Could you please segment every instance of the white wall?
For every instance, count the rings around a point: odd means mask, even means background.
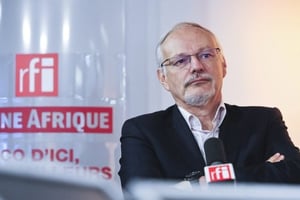
[[[288,0],[284,1],[276,0],[259,0],[245,1],[231,0],[231,4],[222,4],[212,1],[209,10],[211,20],[210,25],[219,37],[223,44],[226,53],[228,64],[228,76],[225,80],[224,94],[224,98],[227,102],[245,105],[258,105],[275,106],[280,108],[282,112],[290,134],[296,144],[300,146],[300,127],[299,122],[300,106],[299,102],[300,98],[300,81],[299,77],[300,73],[300,62],[299,58],[300,54],[300,1],[294,0]],[[219,19],[222,19],[221,24]]]
[[[152,110],[161,108],[161,97],[159,93],[160,89],[160,85],[156,79],[155,54],[155,48],[159,33],[159,7],[158,0],[125,0],[126,4],[126,56],[127,76],[126,80],[127,90],[126,98],[127,104],[127,116],[130,117],[148,112]]]
[[[182,1],[170,0],[144,0],[137,1],[128,0],[128,13],[136,17],[127,18],[128,22],[134,21],[134,29],[129,27],[128,38],[128,54],[127,58],[129,70],[127,71],[128,81],[128,117],[165,108],[174,103],[169,94],[160,87],[156,78],[154,55],[154,48],[160,35],[166,32],[176,23],[182,21],[195,21],[211,29],[218,37],[221,42],[227,59],[228,73],[224,80],[224,99],[227,103],[242,105],[261,105],[278,107],[282,112],[290,134],[295,143],[300,147],[300,128],[298,117],[300,113],[300,37],[300,1],[296,0],[189,0]],[[138,47],[133,49],[130,42],[139,40]],[[132,54],[142,54],[141,58],[132,59]],[[140,8],[135,10],[138,1]],[[138,11],[140,15],[135,15]]]

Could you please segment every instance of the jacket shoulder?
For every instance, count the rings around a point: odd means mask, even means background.
[[[125,120],[124,124],[131,123],[139,124],[143,124],[143,126],[151,125],[155,124],[159,125],[160,124],[165,124],[166,122],[171,120],[175,113],[179,113],[179,111],[176,105],[173,105],[167,108],[167,109],[154,112],[150,113],[143,114],[135,117],[130,118],[126,120]]]
[[[272,116],[273,117],[277,117],[282,118],[282,116],[281,112],[278,108],[274,107],[260,106],[242,106],[225,104],[228,116],[229,115],[235,117],[240,117],[244,116],[245,117],[249,117],[253,119],[253,120],[256,119],[258,120],[262,118],[268,118]]]
[[[225,104],[227,110],[233,111],[250,112],[270,112],[279,111],[279,109],[275,107],[259,106],[241,106],[235,105]]]

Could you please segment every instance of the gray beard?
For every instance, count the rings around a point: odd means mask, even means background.
[[[214,89],[209,92],[205,94],[195,95],[189,96],[185,96],[185,101],[188,105],[195,106],[202,106],[206,104],[215,93],[215,89]]]

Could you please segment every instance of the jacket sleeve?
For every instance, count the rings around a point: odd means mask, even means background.
[[[121,180],[121,184],[124,189],[129,182],[135,179],[142,178],[160,178],[161,176],[160,165],[155,154],[155,153],[147,139],[143,132],[148,130],[142,130],[134,120],[127,120],[123,125],[122,129],[122,133],[120,141],[121,141],[121,151],[120,168],[119,175]]]
[[[294,145],[289,136],[284,121],[282,120],[282,116],[280,112],[277,108],[273,108],[270,117],[266,126],[266,133],[264,137],[265,161],[261,163],[253,164],[245,164],[242,166],[236,165],[236,173],[237,181],[256,182],[281,183],[300,183],[300,156],[299,149]],[[267,162],[266,160],[277,152],[282,153],[286,158],[282,161],[274,163]]]

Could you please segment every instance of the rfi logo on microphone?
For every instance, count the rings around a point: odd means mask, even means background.
[[[205,170],[206,170],[209,177],[206,177],[209,182],[217,182],[229,180],[234,180],[235,178],[235,176],[232,165],[229,163],[227,164],[215,165],[211,166],[207,166]]]
[[[50,54],[16,54],[16,76],[15,93],[17,97],[42,96],[58,96],[58,54],[54,53]]]

